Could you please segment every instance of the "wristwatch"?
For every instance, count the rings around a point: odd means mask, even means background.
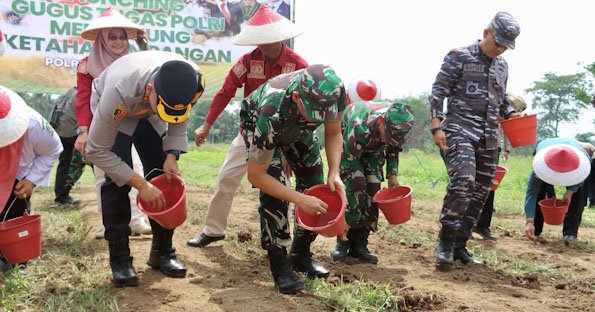
[[[430,131],[433,136],[437,131],[442,131],[442,128],[440,127],[434,127],[436,128],[431,128]]]
[[[166,152],[165,150],[165,155],[170,154],[174,155],[176,158],[176,160],[179,160],[181,152],[179,151],[181,150],[167,150]]]
[[[79,135],[83,133],[86,133],[87,131],[87,127],[85,126],[80,126],[82,127],[78,127],[76,131],[76,134]]]

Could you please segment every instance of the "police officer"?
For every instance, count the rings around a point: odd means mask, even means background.
[[[327,182],[332,191],[344,192],[344,186],[339,173],[342,140],[340,123],[346,104],[346,97],[344,85],[331,68],[325,65],[312,65],[304,69],[274,77],[255,90],[250,97],[243,101],[240,113],[243,135],[248,151],[247,172],[250,183],[261,190],[259,212],[261,219],[261,246],[267,250],[270,267],[277,289],[282,293],[294,293],[303,287],[303,281],[294,273],[293,266],[298,271],[304,272],[308,277],[328,277],[329,271],[314,259],[309,247],[316,237],[315,233],[306,230],[296,225],[289,259],[286,248],[291,240],[288,217],[288,202],[294,203],[309,214],[326,213],[327,205],[318,198],[300,193],[307,188],[324,182],[322,159],[320,153],[321,147],[314,131],[319,125],[324,124],[325,132],[325,147],[329,170]],[[281,162],[281,155],[285,156],[296,176],[296,191],[286,187]]]
[[[500,55],[508,49],[515,47],[515,40],[521,31],[519,25],[509,13],[498,12],[484,31],[482,39],[469,46],[451,50],[446,56],[434,83],[429,100],[434,143],[445,153],[445,160],[450,180],[439,219],[442,226],[439,235],[440,241],[436,254],[438,268],[449,268],[457,258],[464,263],[479,262],[466,251],[466,243],[482,209],[495,174],[498,150],[497,133],[499,115],[505,118],[519,116],[504,100],[508,75],[508,67],[506,62]],[[448,96],[448,113],[443,114],[443,100]]]
[[[105,238],[109,243],[110,261],[115,287],[137,286],[138,278],[133,266],[128,244],[130,213],[130,202],[127,195],[131,187],[137,188],[141,200],[159,210],[164,209],[166,203],[162,192],[147,181],[161,173],[152,169],[163,169],[168,179],[173,174],[180,174],[177,163],[180,153],[187,151],[187,119],[191,108],[202,94],[204,87],[204,78],[198,66],[175,53],[155,51],[145,51],[124,56],[114,62],[94,81],[91,105],[94,115],[90,130],[86,152],[89,161],[106,172],[106,180],[101,189],[103,221],[105,228]],[[148,265],[171,277],[184,277],[187,271],[176,256],[172,243],[173,230],[163,228],[153,220],[149,220],[154,234]],[[131,146],[134,142],[137,149],[148,180],[132,171]]]
[[[343,133],[343,150],[340,167],[342,180],[345,181],[347,199],[346,220],[349,226],[346,241],[338,236],[336,246],[331,255],[334,261],[344,261],[348,254],[362,261],[377,264],[378,257],[367,249],[369,232],[377,230],[378,212],[377,203],[372,203],[372,198],[380,189],[381,183],[384,179],[382,171],[385,161],[389,188],[394,188],[399,185],[397,177],[398,173],[398,156],[405,142],[406,137],[413,125],[413,110],[409,105],[397,102],[393,103],[377,101],[373,102],[358,102],[350,105],[343,117],[342,129]]]

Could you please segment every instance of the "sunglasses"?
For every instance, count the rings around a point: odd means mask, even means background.
[[[110,41],[114,41],[118,40],[123,41],[128,41],[128,37],[125,35],[119,36],[119,37],[114,35],[110,35],[109,37],[108,35],[108,40]]]

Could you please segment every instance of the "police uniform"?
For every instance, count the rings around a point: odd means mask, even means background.
[[[110,262],[127,262],[129,257],[128,240],[131,231],[128,225],[130,220],[130,203],[128,196],[131,187],[125,184],[133,178],[131,147],[133,142],[142,161],[147,181],[160,174],[167,153],[179,154],[187,151],[187,124],[180,117],[174,116],[166,122],[151,110],[148,95],[144,95],[147,83],[154,83],[155,91],[159,95],[157,80],[163,64],[178,61],[193,70],[185,80],[193,86],[200,82],[202,75],[197,65],[174,53],[158,51],[146,51],[123,56],[110,65],[93,83],[93,93],[91,99],[91,109],[94,115],[89,133],[86,156],[91,163],[105,171],[106,181],[101,188],[103,221],[105,228],[105,237],[110,243]],[[177,262],[172,244],[173,230],[167,229],[150,219],[153,235],[152,254],[148,264],[156,268],[160,266],[151,264],[154,250],[162,251],[161,256]],[[116,274],[117,270],[111,264],[116,286],[134,286],[138,283],[135,272],[127,276],[131,278],[117,279]],[[169,276],[182,277],[186,272],[184,268],[174,269],[170,272],[161,267],[162,272]],[[187,93],[184,88],[171,93]],[[193,95],[197,90],[190,90]],[[176,86],[170,86],[170,91]],[[163,81],[167,84],[172,81]]]

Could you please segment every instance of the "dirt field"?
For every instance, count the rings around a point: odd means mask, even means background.
[[[516,220],[495,220],[500,238],[497,242],[488,242],[478,238],[470,243],[487,255],[491,253],[505,262],[512,259],[542,262],[556,270],[561,278],[553,280],[542,274],[511,274],[492,266],[465,266],[457,262],[453,270],[445,273],[434,268],[435,240],[428,243],[416,242],[416,236],[397,238],[386,228],[371,236],[370,249],[379,255],[378,265],[362,264],[352,259],[345,264],[331,262],[330,253],[334,245],[334,239],[319,237],[313,245],[313,250],[318,259],[332,270],[330,283],[361,281],[382,286],[390,283],[394,294],[404,298],[399,307],[404,311],[586,311],[591,311],[595,305],[595,261],[592,250],[575,245],[566,246],[561,242],[561,226],[547,226],[543,236],[549,239],[548,243],[534,243],[527,240],[518,230],[506,231],[500,224],[522,224],[520,217]],[[188,277],[181,279],[167,278],[162,274],[147,267],[146,262],[151,240],[149,236],[132,238],[131,248],[140,280],[139,288],[113,289],[123,295],[119,307],[123,311],[316,311],[341,309],[334,301],[306,292],[293,296],[280,294],[275,291],[265,254],[260,248],[258,218],[255,192],[243,186],[242,192],[248,194],[236,198],[226,239],[203,249],[188,248],[185,241],[201,232],[205,221],[195,217],[176,230],[174,237],[178,255],[188,269]],[[413,217],[407,224],[430,237],[436,237],[438,229],[436,218],[440,203],[414,200]],[[74,195],[88,202],[82,211],[92,219],[93,226],[98,226],[93,189],[81,188]],[[189,188],[188,201],[190,207],[199,205],[204,208],[211,195],[209,191],[196,188]],[[593,243],[595,228],[581,228],[579,240]],[[107,269],[108,256],[105,241],[92,239],[93,230],[87,239],[96,241]],[[253,239],[243,243],[238,242],[238,235],[245,239],[249,232]]]

